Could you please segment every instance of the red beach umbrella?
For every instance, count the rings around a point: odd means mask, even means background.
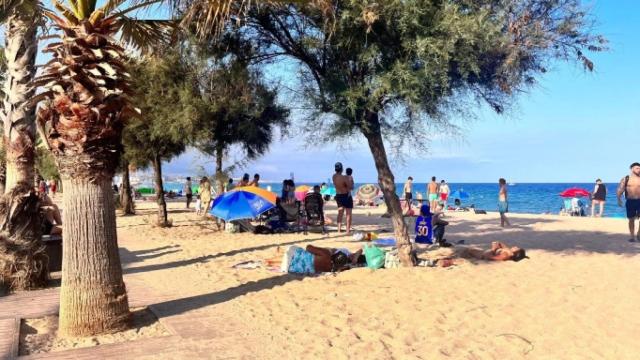
[[[561,193],[560,194],[561,197],[569,198],[578,197],[588,197],[592,194],[590,192],[584,189],[580,188],[572,188],[565,190]]]

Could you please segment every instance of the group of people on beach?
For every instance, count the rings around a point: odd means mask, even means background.
[[[434,209],[440,204],[445,209],[447,208],[447,204],[450,192],[450,188],[445,180],[441,180],[439,184],[436,177],[432,175],[431,181],[427,186],[427,200],[431,208]],[[413,193],[413,177],[409,176],[403,187],[404,197],[407,214],[412,213]],[[419,195],[416,200],[422,203],[423,199]]]

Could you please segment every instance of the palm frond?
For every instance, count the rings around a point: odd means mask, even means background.
[[[67,7],[57,0],[53,0],[52,2],[54,6],[70,23],[74,24],[78,24],[78,19],[74,10]]]
[[[121,40],[126,44],[131,46],[137,50],[140,50],[143,54],[153,52],[154,48],[160,45],[170,43],[177,27],[177,22],[172,20],[167,20],[133,19],[122,15],[117,21],[120,31]]]
[[[313,6],[321,10],[326,16],[333,12],[333,0],[172,0],[172,6],[185,11],[182,22],[183,26],[194,26],[198,35],[202,37],[216,36],[220,34],[230,19],[242,20],[248,9],[254,6],[279,6],[289,4],[297,4]]]

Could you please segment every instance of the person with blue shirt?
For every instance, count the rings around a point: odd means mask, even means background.
[[[420,211],[420,216],[418,216],[416,220],[415,231],[416,235],[415,242],[421,244],[433,244],[433,230],[432,217],[433,215],[430,210],[430,206],[427,204],[421,206]]]

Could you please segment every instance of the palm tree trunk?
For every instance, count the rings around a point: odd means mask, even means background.
[[[28,101],[33,97],[35,90],[31,85],[36,73],[35,63],[37,51],[37,40],[36,35],[37,25],[33,18],[35,14],[16,8],[6,23],[5,44],[5,55],[7,63],[7,69],[4,87],[5,96],[2,113],[4,124],[4,141],[6,153],[6,179],[5,190],[9,193],[20,181],[33,185],[34,173],[35,145],[35,106],[29,106]]]
[[[91,180],[83,177],[73,178],[62,175],[65,191],[63,204],[64,210],[62,283],[60,297],[60,313],[59,328],[62,336],[86,336],[101,333],[120,331],[126,328],[130,316],[126,290],[123,280],[118,249],[114,198],[111,184],[113,178],[107,176]]]
[[[413,266],[415,265],[407,227],[404,221],[402,209],[396,191],[394,176],[389,165],[380,127],[379,118],[377,113],[368,113],[368,120],[369,128],[363,130],[373,156],[379,179],[379,184],[384,196],[385,201],[387,208],[390,213],[395,235],[396,243],[400,260],[404,266]]]
[[[166,201],[165,200],[163,186],[162,173],[161,160],[160,156],[156,155],[153,160],[153,164],[155,176],[155,190],[157,198],[158,210],[158,218],[157,222],[158,226],[165,227],[169,225],[168,221]]]
[[[4,282],[12,290],[24,290],[45,286],[48,278],[48,261],[41,238],[38,197],[33,193],[35,156],[35,108],[28,103],[35,91],[31,84],[34,78],[37,47],[35,12],[33,4],[25,2],[22,8],[15,8],[5,23],[5,54],[7,65],[5,76],[3,105],[0,113],[3,123],[3,146],[7,160],[2,169],[2,196],[0,200],[0,227],[5,238],[0,247],[0,283]]]
[[[133,202],[130,182],[129,163],[126,161],[124,161],[124,167],[123,178],[120,197],[120,201],[124,215],[131,215],[135,214],[134,206],[134,202]]]

